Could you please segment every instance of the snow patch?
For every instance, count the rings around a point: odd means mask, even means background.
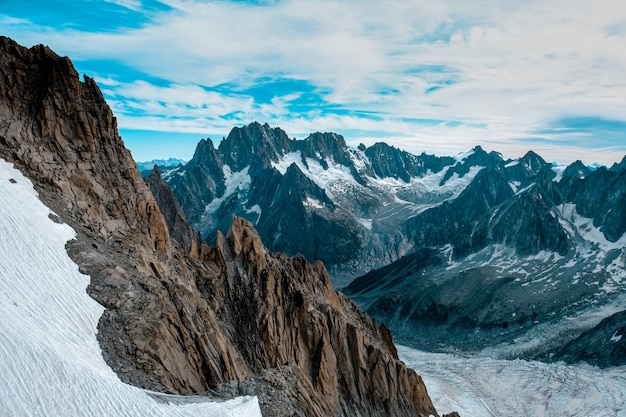
[[[259,217],[262,213],[262,210],[260,206],[257,204],[245,210],[249,213],[255,213],[259,215]]]
[[[454,158],[455,159],[459,162],[461,162],[463,161],[475,153],[475,150],[473,148],[472,150],[465,152],[458,153]]]
[[[373,220],[371,219],[359,218],[355,219],[368,230],[372,231],[372,224]]]
[[[573,234],[575,229],[586,242],[590,243],[590,252],[594,246],[604,252],[608,252],[612,250],[621,250],[626,247],[626,234],[621,237],[618,241],[614,242],[607,240],[601,230],[593,225],[593,219],[584,217],[579,215],[576,210],[576,205],[571,203],[568,203],[557,206],[557,210],[560,215],[560,222],[564,228]]]
[[[521,185],[521,182],[519,181],[511,181],[510,183],[509,181],[509,185],[515,194],[518,190]]]
[[[558,183],[562,180],[564,171],[566,170],[567,166],[562,165],[558,165],[552,167],[553,172],[556,174],[555,178],[552,180],[557,183]]]
[[[0,195],[4,196],[0,209],[0,305],[0,371],[0,407],[3,415],[18,416],[181,416],[261,417],[257,397],[242,397],[229,401],[217,403],[198,396],[189,399],[161,394],[159,401],[149,392],[123,383],[104,361],[96,337],[97,325],[104,308],[86,293],[89,277],[80,273],[77,266],[66,253],[65,243],[75,237],[75,233],[68,225],[55,223],[47,217],[51,211],[40,202],[31,182],[4,160],[0,159]]]
[[[304,172],[306,171],[306,168],[302,162],[302,156],[300,151],[295,151],[297,152],[292,152],[284,154],[281,159],[277,162],[272,162],[272,167],[279,171],[284,176],[289,167],[294,163]]]
[[[303,206],[309,208],[321,209],[324,208],[324,204],[319,201],[311,197],[307,197],[303,202]]]
[[[225,181],[225,191],[222,197],[213,199],[205,208],[204,217],[206,219],[213,217],[213,215],[219,208],[224,201],[233,195],[236,191],[247,191],[251,184],[251,178],[248,172],[250,167],[247,167],[238,172],[233,173],[231,169],[228,165],[224,165],[223,170]]]

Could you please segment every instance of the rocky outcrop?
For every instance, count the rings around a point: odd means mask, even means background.
[[[592,365],[603,368],[626,365],[626,311],[621,311],[602,320],[597,326],[584,332],[578,337],[565,345],[551,356],[549,360],[558,361],[565,361],[569,363],[575,363],[580,361],[584,361]]]
[[[158,166],[154,165],[152,172],[144,179],[154,196],[167,224],[171,238],[181,245],[194,256],[198,256],[198,251],[202,244],[202,240],[198,232],[192,229],[187,221],[184,213],[173,193],[171,189],[161,177]]]
[[[345,296],[335,293],[322,263],[311,265],[301,255],[291,258],[267,251],[251,223],[236,217],[231,228],[226,236],[219,234],[216,249],[210,254],[220,268],[214,274],[198,278],[197,285],[206,300],[214,300],[212,306],[220,320],[227,323],[238,323],[238,327],[227,330],[231,339],[255,375],[271,368],[288,382],[283,390],[276,391],[263,402],[270,404],[281,403],[281,397],[286,397],[298,415],[426,415],[434,413],[419,377],[399,362],[388,329],[380,327]],[[299,398],[296,387],[305,387],[310,384],[309,398]]]
[[[236,217],[228,234],[218,236],[214,249],[193,238],[156,173],[147,186],[118,135],[115,120],[93,80],[80,81],[68,58],[61,58],[42,45],[27,49],[6,38],[0,38],[0,155],[13,163],[32,180],[45,203],[77,231],[77,240],[68,243],[68,253],[92,279],[87,292],[107,308],[99,323],[98,336],[105,359],[124,381],[147,388],[182,394],[213,392],[223,395],[242,393],[259,395],[264,415],[271,416],[375,416],[422,416],[436,414],[420,377],[398,360],[389,332],[367,316],[347,298],[334,292],[323,266],[267,251],[250,223]]]

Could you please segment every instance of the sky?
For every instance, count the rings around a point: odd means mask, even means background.
[[[216,145],[234,127],[257,121],[284,129],[290,137],[302,139],[315,131],[341,133],[351,147],[383,141],[410,152],[454,155],[479,145],[513,159],[532,149],[548,160],[564,164],[580,159],[586,163],[612,164],[626,156],[626,6],[621,1],[543,0],[341,0],[218,0],[0,0],[0,33],[28,47],[44,43],[60,55],[70,57],[79,73],[94,77],[117,118],[121,136],[137,161],[171,157],[190,159],[199,139],[210,137]]]

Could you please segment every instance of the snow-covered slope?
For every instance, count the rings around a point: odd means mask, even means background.
[[[104,309],[85,292],[90,278],[80,273],[77,266],[66,254],[65,243],[74,237],[74,231],[67,225],[55,223],[50,217],[55,217],[39,200],[30,181],[8,163],[0,159],[0,266],[0,376],[0,416],[261,416],[257,397],[243,397],[225,402],[213,402],[201,397],[182,397],[153,393],[122,383],[104,361],[96,337],[97,323]]]
[[[427,386],[432,399],[442,413],[458,411],[461,416],[484,417],[515,417],[524,416],[547,417],[577,417],[626,416],[626,367],[603,370],[581,365],[549,364],[534,361],[516,360],[496,360],[480,356],[464,357],[440,353],[427,353],[399,345],[398,350],[400,358],[421,375]]]

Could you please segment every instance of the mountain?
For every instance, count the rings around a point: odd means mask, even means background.
[[[272,250],[285,252],[291,255],[301,254],[311,261],[321,260],[328,267],[334,282],[339,285],[372,268],[388,264],[406,253],[412,246],[401,231],[405,219],[428,205],[437,204],[458,195],[480,169],[474,164],[457,165],[455,159],[424,154],[416,156],[382,143],[368,147],[350,148],[339,134],[315,133],[302,140],[290,139],[283,130],[256,123],[246,126],[234,128],[216,149],[210,139],[201,140],[191,161],[164,174],[164,179],[172,188],[191,224],[211,243],[216,230],[226,231],[233,213],[252,222]],[[475,157],[477,164],[495,156],[487,155],[482,159]],[[450,173],[450,166],[459,171]]]
[[[302,140],[290,139],[281,129],[255,123],[235,129],[215,148],[210,140],[201,141],[191,162],[164,174],[191,223],[206,237],[227,228],[231,213],[249,219],[272,249],[305,256],[309,261],[322,260],[328,267],[335,284],[342,287],[362,274],[344,290],[362,307],[389,327],[403,342],[419,348],[494,351],[497,357],[522,357],[549,360],[578,357],[562,349],[619,309],[626,272],[625,242],[626,221],[624,171],[620,164],[592,169],[577,161],[566,167],[553,166],[532,150],[515,160],[505,160],[501,154],[477,147],[455,158],[410,154],[380,142],[370,147],[349,148],[339,134],[315,133]],[[536,332],[546,332],[547,339],[537,343]],[[616,359],[597,361],[607,365]]]
[[[150,396],[160,398],[159,392],[179,394],[211,394],[223,398],[241,395],[255,395],[264,416],[369,416],[422,416],[437,415],[421,378],[399,360],[388,329],[366,315],[348,298],[334,291],[322,263],[310,264],[302,256],[290,257],[267,250],[250,222],[235,216],[227,233],[218,233],[213,248],[203,243],[185,221],[189,214],[182,214],[156,169],[145,182],[117,132],[116,121],[95,82],[87,76],[81,83],[69,59],[60,57],[43,45],[27,49],[2,36],[0,46],[0,158],[11,163],[31,181],[42,202],[53,211],[49,217],[72,228],[75,238],[66,243],[67,252],[82,273],[90,276],[87,293],[102,306],[96,335],[104,360],[123,382],[151,390]],[[70,396],[59,397],[44,411],[34,398],[43,396],[40,377],[60,382],[62,388],[73,382],[66,378],[68,367],[49,365],[44,375],[17,375],[19,381],[29,381],[18,402],[26,414],[97,415],[111,393],[91,389],[94,378],[105,378],[110,388],[115,382],[103,367],[85,376],[88,385],[77,390],[95,394],[99,409],[77,409]],[[3,260],[28,276],[29,288],[41,305],[53,307],[54,315],[34,314],[14,304],[8,320],[3,321],[1,340],[11,340],[16,334],[8,332],[12,323],[33,322],[33,328],[58,329],[68,322],[40,322],[55,319],[60,311],[80,313],[69,293],[58,299],[45,292],[51,285],[25,264],[18,268],[8,259]],[[75,339],[66,339],[61,332],[52,345],[3,344],[2,355],[14,370],[26,371],[12,362],[12,357],[57,358],[72,366],[84,362]],[[137,414],[136,404],[116,401],[111,414]],[[15,404],[14,393],[5,380],[0,404]],[[211,182],[207,181],[215,194],[230,185],[228,177]],[[133,391],[144,402],[186,402],[174,397],[146,401],[145,391]],[[275,142],[268,142],[264,151],[281,148],[280,135],[276,131]],[[31,263],[53,264],[34,251]],[[197,168],[202,172],[211,173],[211,163]],[[210,144],[202,156],[211,162]],[[311,198],[320,197],[310,183]],[[91,354],[99,349],[90,338]],[[291,180],[305,182],[295,172]],[[266,166],[248,168],[250,174]],[[2,273],[3,283],[13,278]],[[250,415],[256,415],[253,400]],[[66,226],[63,241],[70,235]],[[79,352],[74,359],[67,352]]]
[[[162,170],[166,170],[175,167],[179,165],[185,165],[186,161],[176,158],[170,158],[166,159],[157,159],[149,161],[137,162],[137,166],[140,172],[149,174],[156,165]]]
[[[477,352],[503,358],[527,358],[547,360],[585,360],[598,366],[613,366],[626,364],[621,336],[624,324],[623,305],[626,295],[626,171],[601,167],[593,171],[576,161],[557,175],[553,167],[534,153],[530,152],[517,161],[499,161],[482,169],[457,197],[415,215],[405,223],[405,232],[414,244],[415,250],[396,262],[354,280],[345,291],[364,309],[389,327],[397,338],[410,345],[433,350],[458,350]]]

